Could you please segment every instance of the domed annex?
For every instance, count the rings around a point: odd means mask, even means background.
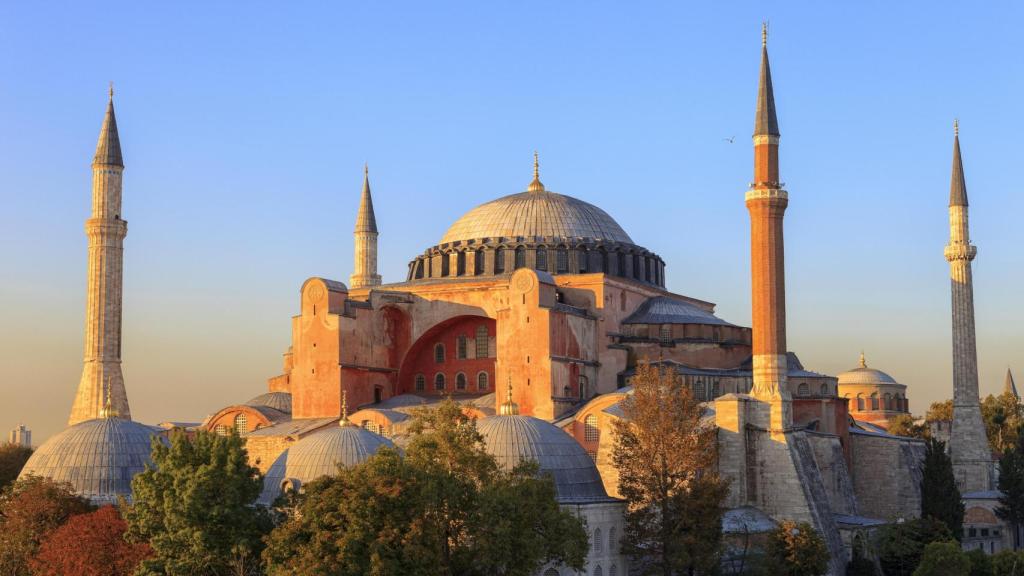
[[[144,471],[150,460],[151,443],[154,436],[163,439],[154,428],[119,417],[109,416],[85,421],[72,426],[52,437],[36,450],[23,468],[19,478],[31,475],[51,478],[55,481],[69,483],[77,494],[88,499],[95,505],[117,504],[119,496],[131,501],[131,480],[137,474]]]
[[[245,405],[256,407],[261,406],[274,409],[284,413],[291,413],[291,394],[286,392],[268,392],[257,396],[245,402]]]
[[[338,425],[314,433],[300,440],[281,453],[268,470],[264,479],[264,489],[259,501],[265,504],[271,504],[285,488],[298,489],[304,484],[323,476],[336,474],[339,466],[350,467],[363,462],[383,447],[394,448],[393,441],[363,428],[353,425],[344,417]]]
[[[467,276],[472,277],[505,274],[524,267],[554,274],[606,273],[664,287],[664,262],[655,254],[637,245],[616,221],[599,207],[578,199],[546,190],[540,181],[538,163],[535,155],[534,178],[526,191],[502,197],[473,208],[451,225],[439,243],[409,263],[408,281]]]
[[[863,353],[861,353],[858,367],[838,374],[838,389],[840,396],[847,400],[849,413],[855,419],[869,422],[883,426],[887,426],[890,417],[909,412],[909,403],[906,396],[906,385],[900,384],[890,375],[880,370],[868,367]]]

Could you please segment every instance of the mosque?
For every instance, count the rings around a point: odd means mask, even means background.
[[[780,133],[764,34],[754,134],[754,179],[744,197],[751,219],[752,327],[739,326],[717,316],[714,303],[669,291],[665,277],[666,262],[651,249],[640,246],[606,211],[581,199],[549,190],[542,181],[537,156],[527,189],[483,203],[459,217],[439,240],[411,258],[403,281],[384,284],[377,268],[377,241],[386,224],[375,216],[368,170],[364,174],[355,225],[354,270],[347,283],[317,276],[303,282],[281,370],[252,399],[221,408],[196,427],[225,434],[232,429],[246,437],[251,462],[266,474],[263,503],[337,468],[359,463],[382,446],[402,445],[412,411],[450,396],[476,419],[487,448],[504,467],[529,458],[554,479],[559,501],[583,517],[592,540],[585,574],[627,574],[629,560],[619,552],[625,504],[618,496],[612,433],[638,362],[648,361],[675,371],[694,392],[718,427],[719,472],[731,481],[725,531],[768,530],[781,519],[808,521],[824,536],[832,556],[830,574],[843,574],[852,550],[874,526],[919,515],[922,441],[887,434],[887,419],[909,411],[906,387],[865,362],[836,378],[808,370],[786,345],[783,221],[789,198],[779,175]],[[22,471],[65,479],[96,502],[130,495],[129,479],[146,465],[149,437],[167,430],[132,422],[120,366],[122,246],[128,228],[120,213],[122,160],[111,94],[93,165],[93,215],[85,224],[90,243],[85,366],[67,430],[45,442]],[[954,292],[956,395],[951,449],[965,496],[991,496],[991,458],[976,440],[985,438],[978,407],[972,295]],[[975,250],[967,237],[966,196],[956,135],[949,257],[954,278],[963,278]],[[547,566],[543,576],[575,573],[558,566]],[[990,548],[1010,545],[997,531]]]

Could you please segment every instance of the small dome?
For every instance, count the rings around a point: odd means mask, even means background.
[[[71,484],[76,493],[88,499],[95,505],[116,504],[120,495],[131,500],[131,479],[137,474],[145,470],[146,464],[151,463],[150,457],[152,437],[158,432],[154,428],[129,420],[112,417],[87,420],[72,426],[52,437],[35,451],[21,471],[20,478],[31,474]]]
[[[859,367],[850,370],[839,374],[838,379],[839,385],[877,385],[881,384],[894,385],[901,385],[896,380],[883,371],[867,367],[864,355],[861,354]]]
[[[316,432],[298,441],[283,452],[268,469],[264,481],[264,490],[260,500],[268,505],[280,494],[283,483],[297,481],[297,487],[323,476],[336,474],[339,466],[350,467],[361,463],[377,452],[382,447],[394,448],[394,444],[391,440],[357,426],[350,425],[333,426]]]
[[[292,409],[291,404],[291,394],[286,392],[269,392],[257,396],[244,403],[245,405],[252,406],[265,406],[286,413],[290,414]]]
[[[591,457],[571,436],[552,424],[534,417],[518,415],[499,415],[485,418],[477,422],[477,427],[484,440],[487,452],[494,456],[502,468],[511,469],[522,461],[531,460],[538,462],[542,474],[549,474],[555,482],[557,497],[560,502],[572,502],[604,500],[608,497],[597,469]]]
[[[510,195],[483,204],[469,211],[452,225],[441,240],[441,244],[487,238],[547,237],[566,238],[587,238],[633,244],[632,240],[616,221],[601,208],[575,198],[547,191],[533,191]]]

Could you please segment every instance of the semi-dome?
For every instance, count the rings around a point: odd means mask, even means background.
[[[472,209],[451,225],[439,244],[453,243],[459,241],[506,238],[514,239],[540,237],[566,239],[590,239],[633,244],[632,239],[613,218],[600,208],[584,201],[569,196],[547,191],[535,191],[509,195],[483,204]]]
[[[563,502],[579,502],[609,499],[598,471],[592,459],[579,443],[562,430],[550,423],[534,417],[513,414],[488,417],[477,421],[477,429],[483,437],[487,452],[494,456],[501,467],[511,469],[521,462],[532,460],[537,462],[541,473],[550,475],[554,480],[558,501]]]
[[[392,440],[346,422],[339,426],[333,426],[314,433],[298,441],[283,452],[270,467],[265,475],[262,502],[269,504],[279,495],[283,486],[289,484],[296,488],[320,477],[335,474],[339,466],[350,467],[363,462],[383,447],[394,448]]]
[[[245,405],[256,407],[261,406],[272,408],[281,412],[287,413],[291,413],[292,408],[291,397],[290,393],[277,391],[261,394],[245,402]]]
[[[76,493],[97,505],[117,504],[119,495],[131,500],[131,480],[137,474],[143,471],[150,462],[151,442],[157,430],[149,426],[117,417],[106,417],[84,421],[70,427],[52,437],[35,451],[25,465],[19,477],[31,475],[51,478],[56,481],[69,483]]]

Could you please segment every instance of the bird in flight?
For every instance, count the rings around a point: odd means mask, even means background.
[[[734,142],[736,136],[735,135],[729,138],[723,138],[723,141],[725,141],[731,144]]]

